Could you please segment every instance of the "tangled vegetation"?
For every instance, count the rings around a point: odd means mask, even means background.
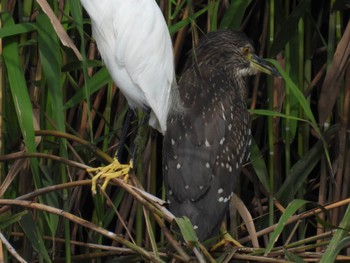
[[[197,260],[203,262],[317,262],[350,261],[349,247],[350,209],[350,138],[349,134],[350,94],[350,43],[349,0],[288,0],[284,1],[270,0],[157,0],[167,22],[173,39],[177,75],[180,76],[187,53],[204,33],[221,28],[233,28],[243,30],[254,42],[258,54],[271,59],[284,77],[280,80],[259,75],[249,80],[250,86],[248,102],[254,141],[249,162],[244,166],[239,189],[232,201],[226,224],[228,231],[245,247],[241,248],[225,246],[211,252],[207,244],[199,244],[185,221],[180,219],[177,224],[182,224],[184,242],[179,242],[179,235],[171,228],[174,218],[166,209],[161,162],[161,136],[154,131],[150,133],[142,162],[129,181],[114,180],[106,190],[93,196],[91,192],[91,176],[85,169],[110,163],[117,148],[127,108],[125,99],[113,83],[100,58],[92,36],[89,18],[77,0],[1,0],[0,47],[1,61],[0,116],[0,262],[41,262],[128,262],[145,261],[160,262]],[[130,157],[124,153],[125,162]]]

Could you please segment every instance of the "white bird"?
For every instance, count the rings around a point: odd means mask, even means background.
[[[167,26],[161,11],[154,0],[80,0],[92,20],[92,32],[102,58],[114,81],[126,98],[131,108],[150,108],[149,124],[163,134],[165,133],[169,111],[176,111],[179,107],[175,76],[172,43]]]
[[[127,100],[131,109],[140,108],[149,110],[149,125],[156,129],[164,135],[167,128],[167,119],[170,112],[173,114],[181,111],[182,107],[176,86],[172,42],[163,14],[154,0],[80,0],[91,19],[92,27],[92,33],[102,58],[112,78]],[[101,189],[105,188],[109,180],[115,177],[127,175],[132,165],[121,165],[116,159],[115,162],[103,168],[90,169],[87,171],[98,173],[93,177],[92,192],[96,192],[96,182],[98,178],[106,178]],[[105,175],[111,173],[112,169],[114,176]]]

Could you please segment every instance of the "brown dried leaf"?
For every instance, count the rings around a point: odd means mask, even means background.
[[[62,26],[60,22],[55,15],[49,4],[48,4],[46,0],[36,0],[42,9],[49,18],[60,40],[63,45],[68,47],[71,48],[76,55],[79,60],[82,61],[83,59],[81,54],[71,39]]]
[[[11,165],[11,167],[8,173],[2,183],[0,187],[0,198],[3,198],[3,196],[7,189],[8,189],[12,182],[21,171],[25,170],[25,167],[28,167],[29,163],[28,159],[24,160],[18,159]],[[24,152],[23,150],[22,154]]]
[[[320,126],[324,126],[325,123],[330,114],[339,94],[340,87],[340,83],[344,74],[346,66],[349,62],[350,52],[350,21],[349,21],[346,28],[344,33],[338,45],[333,58],[333,61],[327,73],[324,81],[322,87],[321,92],[318,109],[319,111],[319,120]]]
[[[255,228],[254,221],[248,209],[240,198],[235,194],[234,194],[231,200],[231,204],[235,207],[242,218],[247,228],[250,238],[250,240],[255,248],[258,248],[259,246],[256,229]]]

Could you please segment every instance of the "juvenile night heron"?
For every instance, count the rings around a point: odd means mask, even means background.
[[[176,87],[172,43],[167,26],[162,13],[154,0],[80,0],[91,19],[93,35],[102,58],[108,69],[112,78],[128,101],[129,106],[133,109],[142,107],[149,115],[149,125],[164,134],[167,128],[167,120],[169,112],[176,112],[181,110]],[[96,180],[101,177],[106,178],[104,189],[110,179],[122,175],[127,175],[132,165],[122,165],[116,160],[112,164],[104,168],[90,170],[98,173],[93,179],[93,192],[95,192]]]
[[[186,66],[179,83],[179,92],[185,108],[184,114],[177,116],[169,116],[168,127],[163,143],[164,173],[170,211],[177,217],[187,216],[191,221],[197,233],[199,240],[202,241],[217,234],[219,228],[222,222],[235,188],[237,184],[242,164],[245,160],[250,142],[250,131],[248,123],[249,118],[246,103],[246,88],[245,77],[255,74],[259,71],[278,76],[276,69],[268,66],[267,62],[255,55],[253,46],[247,37],[241,32],[230,30],[223,30],[207,34],[202,39]]]

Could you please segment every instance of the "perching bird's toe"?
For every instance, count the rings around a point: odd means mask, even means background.
[[[118,160],[114,158],[114,161],[108,165],[103,167],[91,168],[87,169],[87,172],[91,173],[95,173],[95,174],[92,179],[92,185],[91,190],[94,195],[98,192],[96,190],[97,180],[101,179],[105,179],[101,187],[101,190],[105,190],[110,180],[117,178],[123,178],[124,180],[128,180],[130,170],[133,168],[133,164],[131,160],[129,164],[120,164]]]

